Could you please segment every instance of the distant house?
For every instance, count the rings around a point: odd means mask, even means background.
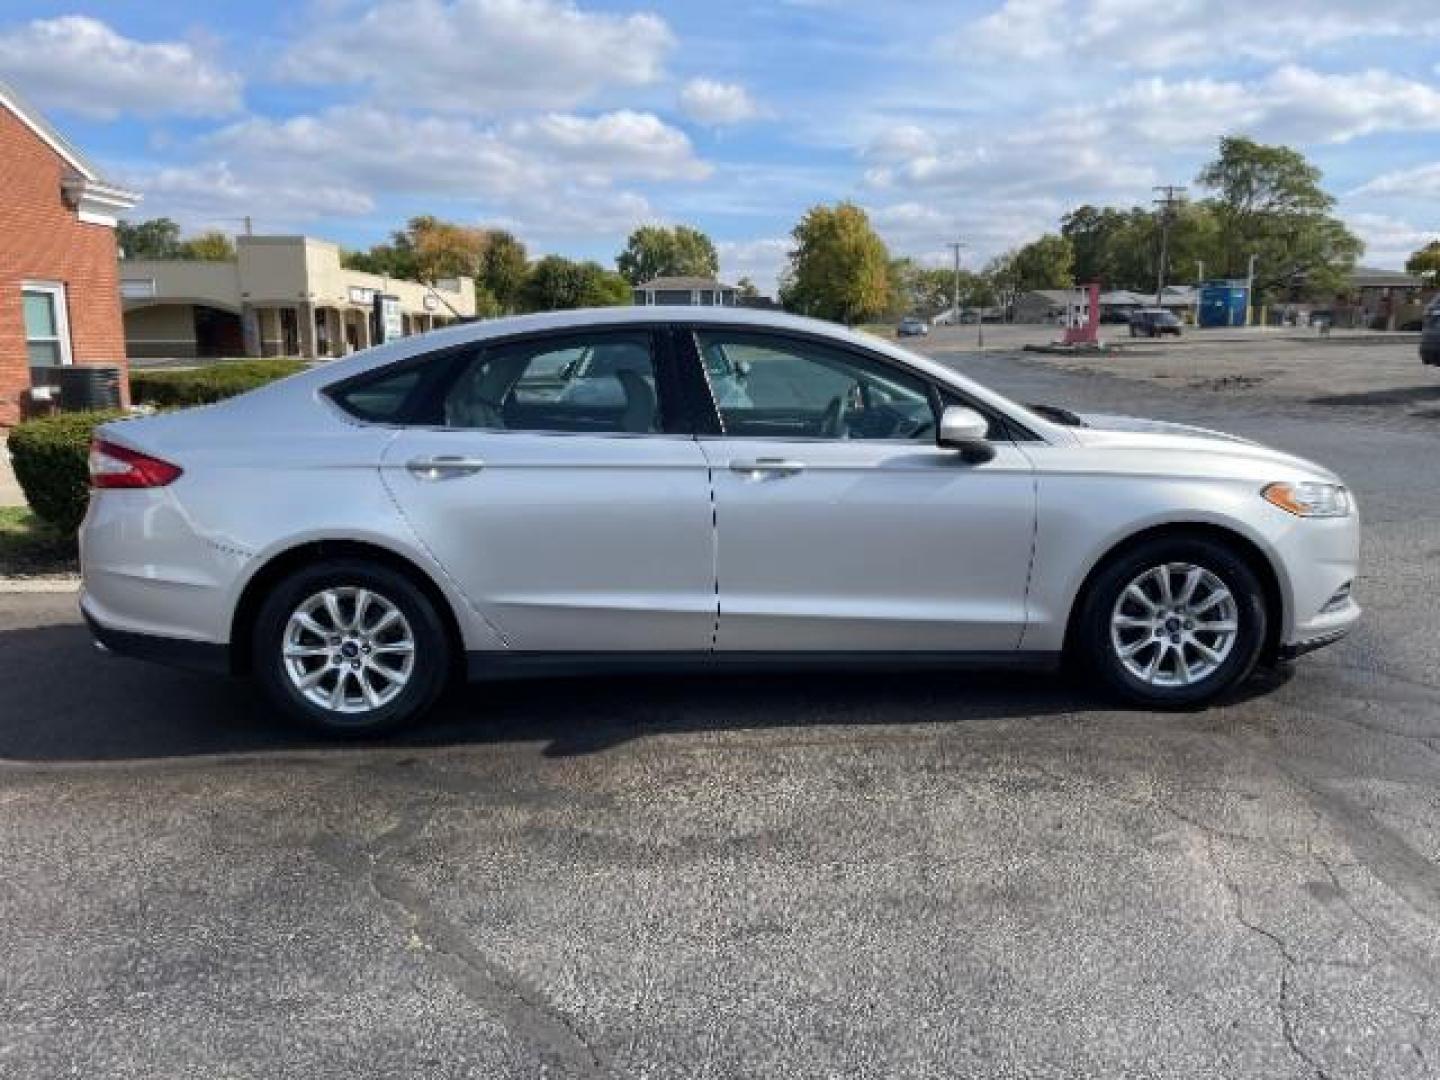
[[[638,306],[670,305],[687,306],[738,306],[738,292],[736,287],[724,284],[712,278],[678,276],[674,277],[658,277],[635,287],[633,291],[633,303]]]
[[[1417,329],[1423,317],[1423,310],[1435,291],[1425,288],[1421,279],[1406,272],[1356,266],[1350,276],[1350,291],[1356,301],[1345,322],[1351,325],[1387,330]]]
[[[1012,318],[1015,323],[1055,323],[1062,318],[1074,294],[1074,290],[1064,289],[1043,289],[1021,293],[1014,302]]]
[[[24,398],[44,368],[103,363],[124,368],[126,359],[117,278],[115,216],[135,206],[140,196],[105,180],[92,163],[13,90],[0,81],[0,173],[4,207],[0,215],[0,427],[18,420]]]

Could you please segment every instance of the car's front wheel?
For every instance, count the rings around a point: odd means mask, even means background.
[[[1263,649],[1269,616],[1264,591],[1254,569],[1230,547],[1211,539],[1174,537],[1151,540],[1112,560],[1098,572],[1082,604],[1076,644],[1088,671],[1109,689],[1130,702],[1149,707],[1190,707],[1210,702],[1252,674]]]
[[[418,717],[431,707],[444,688],[450,671],[450,645],[445,628],[429,597],[406,576],[384,565],[357,560],[338,561],[302,568],[282,581],[264,602],[255,623],[252,647],[257,680],[270,701],[291,717],[330,735],[363,736],[390,731]]]

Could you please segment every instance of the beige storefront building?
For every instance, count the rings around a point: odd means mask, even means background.
[[[236,239],[237,257],[234,261],[121,260],[120,277],[127,354],[130,358],[260,356],[337,357],[369,346],[376,341],[375,296],[394,297],[391,331],[411,335],[475,316],[475,287],[471,278],[446,279],[433,286],[344,269],[337,244],[302,236],[241,236]]]

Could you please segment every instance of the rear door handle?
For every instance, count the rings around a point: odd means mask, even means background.
[[[418,479],[433,481],[458,478],[479,473],[485,466],[483,459],[454,455],[441,455],[413,459],[406,464],[407,470]]]
[[[762,476],[775,476],[779,477],[795,475],[804,471],[806,466],[803,462],[780,458],[760,458],[749,460],[739,459],[730,461],[729,466],[730,471],[755,477]]]

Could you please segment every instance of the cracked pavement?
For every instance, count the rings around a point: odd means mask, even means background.
[[[1440,431],[1306,403],[1154,387],[1003,356],[951,356],[958,365],[1023,399],[1198,422],[1256,436],[1334,465],[1356,488],[1367,529],[1361,632],[1207,712],[1166,716],[1113,709],[1063,680],[1011,674],[878,674],[577,680],[475,687],[452,696],[435,723],[398,744],[320,747],[277,723],[245,685],[94,656],[68,596],[0,596],[0,1074],[9,1077],[941,1077],[1430,1077],[1440,1072],[1440,626],[1440,490],[1428,474]]]

